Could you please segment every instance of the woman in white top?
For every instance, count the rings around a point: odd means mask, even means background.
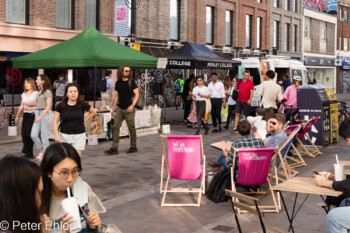
[[[37,103],[37,109],[36,114],[35,121],[33,125],[31,133],[31,137],[33,140],[36,146],[41,152],[37,155],[35,159],[40,162],[42,160],[43,154],[48,146],[49,146],[49,142],[48,133],[51,126],[49,116],[51,109],[53,100],[52,97],[52,89],[50,81],[47,75],[41,74],[37,77],[36,81],[39,91]],[[39,139],[39,132],[41,136]]]
[[[24,82],[24,91],[21,97],[21,103],[15,118],[15,123],[17,124],[19,120],[19,116],[23,110],[23,119],[21,131],[22,140],[23,144],[22,153],[24,153],[26,158],[33,158],[33,147],[34,143],[31,137],[31,132],[35,117],[35,113],[34,112],[36,109],[38,93],[36,90],[35,81],[31,78],[26,78]]]
[[[209,90],[205,85],[204,87],[204,82],[202,76],[198,76],[196,79],[198,86],[193,89],[192,93],[192,97],[196,104],[197,117],[198,121],[196,132],[195,134],[198,136],[202,125],[202,123],[205,130],[205,134],[209,134],[208,133],[209,128],[203,118],[205,114],[206,110],[206,105],[205,98],[210,98]]]
[[[231,85],[226,93],[228,97],[228,116],[226,121],[226,125],[223,127],[228,130],[231,119],[234,115],[235,106],[236,102],[237,101],[233,100],[232,95],[236,85],[237,79],[237,77],[233,77],[231,81],[230,80]]]

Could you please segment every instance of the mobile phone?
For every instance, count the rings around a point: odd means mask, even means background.
[[[315,175],[319,175],[319,172],[315,170],[312,170],[312,171]]]

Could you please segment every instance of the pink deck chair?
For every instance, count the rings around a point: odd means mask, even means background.
[[[205,168],[205,156],[203,150],[203,141],[201,135],[195,136],[182,135],[177,136],[173,135],[165,136],[161,135],[162,147],[163,152],[162,159],[160,191],[163,195],[161,206],[196,206],[200,208],[201,196],[205,191],[205,178],[204,174]],[[179,193],[183,192],[190,193],[198,193],[198,202],[195,204],[165,203],[165,197],[168,192],[172,192]],[[200,188],[175,188],[170,186],[170,179],[185,180],[201,180]],[[164,171],[164,166],[167,174],[167,180],[163,191]],[[165,146],[164,141],[167,137],[167,143],[168,152],[166,157]]]
[[[234,151],[233,164],[231,168],[231,181],[232,191],[236,193],[236,183],[245,186],[256,186],[262,184],[268,183],[268,191],[263,193],[266,194],[270,191],[273,201],[273,205],[267,206],[260,206],[266,212],[274,212],[279,213],[280,207],[276,200],[276,195],[272,189],[271,185],[272,173],[277,170],[275,169],[276,163],[276,159],[278,148],[247,148],[245,149],[235,149]],[[236,156],[238,156],[238,165],[237,178],[235,182],[234,175],[234,171]],[[273,165],[270,170],[271,160]],[[238,207],[238,213],[242,212]],[[264,192],[253,192],[258,194]],[[276,183],[278,183],[278,179],[276,177]],[[277,177],[277,174],[274,175]]]
[[[317,155],[321,155],[322,153],[311,140],[307,133],[318,119],[320,119],[320,117],[316,117],[318,118],[313,118],[304,124],[303,125],[303,131],[300,133],[298,133],[296,139],[298,143],[301,147],[299,150],[299,152],[307,154],[310,157],[314,157]],[[302,142],[301,140],[304,136],[306,140],[308,140],[311,145],[311,147],[307,148]],[[289,127],[287,129],[293,130],[293,128],[289,128],[292,127],[296,127],[299,125],[293,125]],[[294,146],[293,144],[293,148],[294,150]]]

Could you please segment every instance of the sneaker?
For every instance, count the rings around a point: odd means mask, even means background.
[[[125,153],[134,153],[138,152],[138,149],[135,147],[130,147],[128,151]]]
[[[44,155],[41,151],[35,158],[36,161],[40,163],[42,161],[43,157],[43,155]]]
[[[213,129],[212,132],[213,133],[219,132],[218,129]]]
[[[208,164],[209,166],[213,167],[217,166],[216,161],[210,160],[209,159]]]
[[[237,133],[238,132],[237,129],[233,129],[232,132],[233,133]]]
[[[228,126],[224,126],[223,128],[228,129]]]
[[[117,155],[119,153],[118,150],[119,149],[110,148],[110,149],[105,151],[105,154],[110,155]]]

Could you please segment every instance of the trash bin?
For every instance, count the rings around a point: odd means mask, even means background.
[[[300,118],[305,120],[309,120],[316,117],[320,117],[320,120],[316,121],[314,125],[308,132],[310,138],[316,146],[324,146],[330,144],[330,128],[331,130],[330,121],[330,102],[324,86],[318,85],[309,85],[297,89],[297,105],[299,109]],[[303,137],[302,142],[306,145],[310,145],[309,141],[304,139]]]
[[[338,141],[338,133],[339,129],[338,118],[339,114],[338,113],[339,104],[333,90],[333,88],[326,88],[325,90],[329,99],[330,103],[330,143],[333,143]]]

